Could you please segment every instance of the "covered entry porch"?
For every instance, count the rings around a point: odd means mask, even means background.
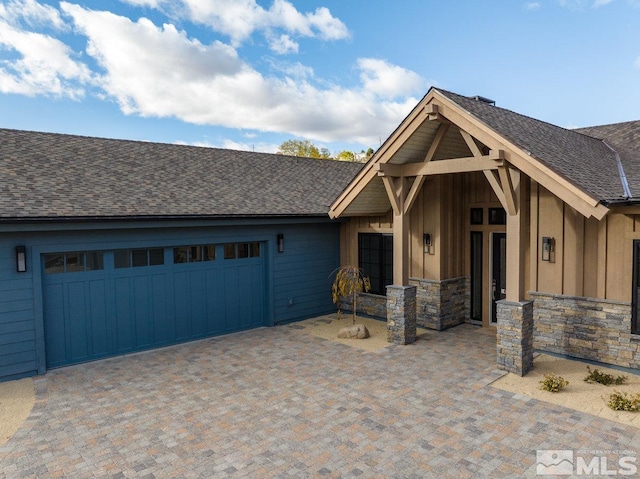
[[[359,264],[370,276],[379,300],[384,301],[389,341],[402,344],[413,343],[417,324],[440,330],[468,321],[497,329],[497,363],[502,368],[524,376],[533,366],[533,304],[527,293],[539,254],[554,255],[552,241],[538,244],[537,211],[530,208],[533,188],[542,180],[549,191],[571,203],[581,215],[600,217],[606,213],[605,209],[540,164],[534,164],[528,153],[469,112],[476,106],[490,113],[494,108],[491,101],[480,97],[468,98],[432,89],[392,135],[332,206],[330,216],[351,218],[342,233],[342,263]],[[387,237],[380,248],[365,248],[369,235]],[[377,254],[381,268],[375,268]],[[365,297],[364,302],[373,302],[372,298]]]

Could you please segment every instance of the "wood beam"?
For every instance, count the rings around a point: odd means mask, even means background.
[[[402,172],[404,176],[433,175],[440,174],[459,173],[490,170],[494,170],[503,164],[499,153],[493,153],[480,158],[470,157],[433,161],[426,163],[411,163],[403,165]]]
[[[498,177],[497,172],[493,171],[485,170],[484,172],[485,176],[497,197],[504,209],[507,210],[507,204],[506,199],[504,194]]]
[[[424,162],[428,162],[432,160],[435,155],[445,136],[449,129],[450,124],[440,124],[436,133],[436,134],[424,159]]]
[[[501,182],[502,189],[506,202],[506,210],[509,215],[515,215],[518,211],[518,202],[514,190],[510,168],[507,166],[502,166],[498,168],[499,175]]]
[[[459,129],[461,135],[465,141],[471,152],[474,157],[479,157],[483,156],[475,141],[471,135],[467,132],[465,130]]]
[[[507,218],[506,233],[506,301],[519,302],[525,300],[525,258],[526,244],[528,240],[526,233],[526,216],[523,211],[523,208],[518,208],[514,214],[508,214]],[[513,183],[514,201],[520,205],[524,205],[524,199],[525,191],[524,178],[520,171],[514,169],[512,183]]]
[[[382,177],[408,177],[425,176],[442,174],[472,172],[476,171],[495,170],[503,165],[503,152],[499,150],[481,157],[468,157],[426,162],[399,164],[376,164],[374,168],[378,175]]]
[[[394,216],[401,214],[403,210],[402,207],[402,201],[401,195],[398,194],[398,187],[396,183],[401,183],[402,178],[400,181],[393,177],[387,176],[383,176],[382,180],[394,213]]]
[[[425,176],[417,176],[414,181],[409,191],[405,200],[404,209],[404,213],[408,214],[414,203],[426,178]]]

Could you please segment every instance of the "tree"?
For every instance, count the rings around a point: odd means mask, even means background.
[[[279,153],[292,156],[315,158],[327,158],[327,156],[322,156],[328,154],[328,150],[324,147],[321,152],[316,145],[315,145],[308,140],[288,140],[280,144]]]
[[[351,297],[352,301],[353,323],[355,326],[356,318],[356,304],[357,294],[361,292],[368,292],[371,288],[369,279],[360,268],[353,266],[342,266],[335,271],[336,275],[332,288],[332,298],[338,309],[338,320],[341,316],[341,299]]]
[[[342,151],[336,155],[336,159],[340,161],[344,161],[355,162],[356,160],[356,156],[352,151],[344,150]]]

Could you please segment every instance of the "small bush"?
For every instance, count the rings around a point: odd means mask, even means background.
[[[540,389],[545,390],[551,392],[558,392],[570,383],[560,376],[558,376],[553,373],[549,373],[544,375],[544,379],[540,381]]]
[[[636,411],[640,411],[640,394],[633,395],[626,393],[622,393],[618,391],[614,391],[607,399],[607,405],[612,409],[618,411],[628,411],[632,412]]]
[[[584,379],[585,382],[591,383],[596,382],[603,385],[607,386],[613,384],[620,385],[624,383],[629,377],[622,375],[615,377],[610,374],[604,373],[597,369],[591,370],[589,366],[586,367],[589,373]]]

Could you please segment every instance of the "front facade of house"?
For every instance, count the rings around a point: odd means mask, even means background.
[[[362,165],[254,153],[6,130],[0,132],[0,381],[43,373],[49,369],[233,332],[299,320],[333,311],[330,276],[339,264],[339,223],[327,218],[327,206]]]
[[[332,205],[330,216],[350,219],[341,228],[341,263],[357,264],[372,276],[372,294],[361,295],[358,309],[373,316],[391,316],[396,308],[404,309],[399,320],[439,330],[467,322],[497,328],[498,363],[504,368],[524,375],[532,366],[532,352],[536,349],[640,369],[640,328],[637,311],[640,247],[640,208],[633,203],[640,192],[633,180],[640,160],[640,122],[573,131],[560,128],[499,108],[481,98],[468,98],[433,88]],[[411,342],[411,332],[405,332],[398,341]]]

